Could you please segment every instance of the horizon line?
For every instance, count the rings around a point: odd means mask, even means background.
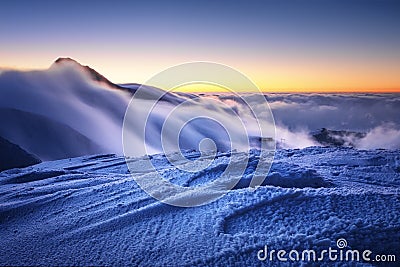
[[[400,93],[400,89],[362,89],[358,90],[348,89],[350,90],[342,89],[336,89],[332,90],[328,89],[327,90],[321,89],[316,90],[312,89],[303,89],[299,90],[295,89],[285,89],[279,90],[281,89],[266,90],[264,89],[259,91],[262,93],[323,93],[331,94],[338,93],[347,93],[351,94],[356,93],[384,93],[388,94],[393,93]],[[181,93],[219,93],[228,94],[232,92],[227,91],[186,91],[174,90],[170,92]],[[250,91],[242,90],[244,91],[236,92],[237,93],[254,93]]]
[[[380,93],[385,94],[396,93],[400,93],[400,86],[397,88],[345,88],[333,88],[328,85],[326,89],[320,88],[278,88],[260,89],[261,93],[311,93],[327,94],[342,93],[348,94],[361,93],[369,93],[378,94]],[[23,72],[38,71],[44,71],[50,68],[23,68],[12,66],[0,66],[0,73],[8,71],[19,71]],[[217,90],[213,91],[187,90],[172,90],[172,92],[189,93],[231,93],[228,91],[223,90],[219,91]],[[109,80],[115,84],[123,86],[125,84],[137,84],[151,86],[151,85],[136,81],[132,82],[114,82]],[[248,91],[244,90],[236,93],[253,93]],[[77,60],[76,63],[80,64]]]

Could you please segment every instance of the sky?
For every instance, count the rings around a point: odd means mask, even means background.
[[[145,83],[150,77],[171,66],[186,62],[199,61],[210,61],[228,65],[244,73],[262,90],[283,92],[296,91],[341,92],[368,91],[379,92],[400,90],[400,1],[341,0],[275,1],[75,1],[36,1],[2,0],[0,4],[0,68],[35,69],[46,69],[59,57],[71,57],[85,65],[89,65],[115,83],[125,83],[130,82]]]

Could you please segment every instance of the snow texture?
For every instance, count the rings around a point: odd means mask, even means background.
[[[0,172],[0,265],[75,265],[191,266],[241,266],[280,265],[280,262],[259,262],[256,253],[266,245],[271,248],[291,250],[336,248],[336,239],[345,238],[352,249],[369,249],[375,254],[397,254],[400,249],[400,159],[398,150],[358,150],[350,148],[312,148],[278,150],[271,171],[263,185],[254,190],[247,187],[253,169],[260,159],[256,150],[252,151],[247,169],[237,187],[219,200],[203,206],[192,208],[178,208],[161,203],[149,196],[138,186],[129,172],[124,158],[110,154],[105,154],[45,162],[26,168]],[[166,179],[183,186],[195,186],[216,179],[230,159],[241,157],[241,153],[220,153],[207,170],[198,175],[185,173],[168,163],[164,154],[153,155],[151,159],[158,172]],[[140,168],[143,158],[133,158],[128,161],[136,167],[133,175],[140,177],[153,176],[156,170]],[[196,152],[187,152],[186,157],[197,157]],[[338,267],[346,264],[338,262]],[[369,263],[359,262],[370,267]]]

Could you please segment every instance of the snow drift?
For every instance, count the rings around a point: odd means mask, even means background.
[[[396,255],[397,262],[386,262],[384,266],[398,266],[400,231],[400,186],[399,151],[364,151],[348,148],[323,148],[315,147],[299,150],[277,150],[273,171],[266,179],[266,185],[251,191],[244,183],[216,201],[203,206],[192,208],[180,208],[161,203],[146,194],[137,184],[128,172],[125,158],[112,155],[87,156],[43,163],[23,169],[8,170],[0,173],[0,263],[7,266],[128,266],[281,266],[277,259],[260,262],[256,253],[267,244],[269,249],[299,250],[313,249],[319,253],[330,248],[337,250],[336,241],[340,238],[346,239],[349,245],[343,250],[343,254],[349,249],[362,251],[367,249],[372,251],[371,260],[376,254]],[[204,184],[220,175],[221,167],[232,159],[225,154],[217,154],[218,161],[200,175],[180,172],[179,166],[171,167],[163,153],[152,157],[167,180],[186,186]],[[350,266],[371,266],[370,262],[363,261],[360,254],[360,261],[330,261],[328,257],[317,261],[294,262],[288,261],[289,265]],[[140,168],[143,159],[138,158],[131,162],[138,166],[135,176],[154,176],[156,171]],[[253,161],[248,166],[249,174],[257,162]],[[241,158],[240,153],[232,153],[231,158]]]

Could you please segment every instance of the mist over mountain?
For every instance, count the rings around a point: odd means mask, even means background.
[[[31,71],[3,70],[0,74],[0,136],[17,145],[27,152],[42,160],[51,160],[100,153],[111,153],[122,154],[122,129],[124,116],[131,98],[141,85],[133,83],[129,84],[115,84],[93,69],[69,58],[58,58],[48,70]],[[400,148],[400,142],[400,96],[396,94],[265,94],[273,113],[276,125],[276,140],[280,147],[293,148],[320,145],[348,145],[361,148]],[[160,132],[167,115],[178,105],[190,99],[195,99],[175,119],[175,126],[194,114],[218,114],[220,121],[227,125],[232,124],[231,115],[224,106],[229,105],[242,120],[247,122],[246,128],[252,129],[256,126],[252,120],[249,110],[237,96],[227,95],[205,94],[204,98],[196,94],[169,93],[151,86],[144,86],[144,92],[141,96],[142,102],[135,110],[136,114],[130,123],[133,137],[133,146],[145,141],[149,146],[149,153],[156,153],[162,151],[161,136]],[[218,150],[230,150],[226,135],[212,125],[197,121],[182,131],[183,136],[179,143],[183,149],[197,149],[200,141],[204,138],[210,138],[216,142]],[[140,106],[155,99],[159,99],[160,104],[149,117],[146,140],[140,140],[134,121],[145,118]],[[265,108],[263,99],[258,96],[245,95],[255,109]],[[339,144],[333,139],[334,131],[354,131],[362,134],[342,135]],[[315,138],[311,132],[324,128],[329,130],[329,136]],[[213,102],[206,97],[213,96]]]
[[[89,67],[84,66],[71,59],[63,58],[58,60],[47,70],[25,72],[13,70],[4,71],[0,75],[0,115],[2,122],[0,126],[0,135],[13,143],[18,144],[21,148],[43,160],[51,160],[100,153],[113,153],[122,155],[122,129],[126,110],[132,96],[140,86],[136,84],[116,85]],[[134,148],[141,144],[147,142],[149,154],[163,151],[161,140],[161,130],[168,114],[178,105],[188,99],[151,86],[143,86],[135,112],[126,124],[132,137],[133,156],[140,156],[144,154]],[[226,134],[221,131],[213,131],[209,124],[202,121],[195,121],[182,131],[187,132],[181,141],[182,149],[198,149],[200,141],[205,138],[210,138],[215,141],[216,147],[222,150],[228,150],[232,149],[226,138]],[[178,114],[170,121],[175,126],[183,122],[193,114],[218,114],[221,120],[231,121],[231,115],[216,103],[199,101],[185,107],[185,111]],[[148,130],[145,141],[139,136],[142,130],[137,125],[137,120],[148,119],[146,126]],[[151,105],[157,99],[159,104],[149,115],[143,112],[143,106]],[[174,132],[177,128],[171,128],[172,132],[163,137],[168,144],[175,140]]]
[[[68,65],[72,67],[74,67],[88,74],[91,80],[101,83],[105,84],[110,87],[113,88],[124,90],[126,90],[127,89],[123,87],[113,83],[106,78],[95,70],[88,66],[81,65],[80,63],[73,59],[66,57],[68,58],[59,57],[61,58],[56,59],[51,68],[56,68],[60,66],[61,65]]]
[[[319,143],[325,146],[356,146],[353,142],[354,140],[358,140],[363,138],[367,135],[364,133],[348,131],[339,131],[331,130],[324,128],[320,129],[322,130],[316,131],[311,133],[314,139]]]
[[[45,160],[57,159],[102,152],[118,152],[122,150],[120,139],[122,122],[126,106],[129,100],[129,94],[121,90],[116,90],[107,83],[92,78],[91,74],[75,62],[65,60],[52,65],[49,69],[40,71],[5,71],[0,74],[0,100],[1,118],[0,135],[29,152]]]
[[[63,58],[61,57],[56,60],[50,68],[71,67],[78,71],[83,73],[87,76],[86,78],[92,81],[97,82],[99,86],[105,86],[106,88],[110,88],[115,89],[126,92],[132,95],[136,92],[139,87],[146,87],[146,93],[142,95],[143,99],[159,99],[159,101],[164,101],[176,104],[182,103],[184,99],[180,99],[177,95],[170,93],[165,93],[165,91],[155,87],[136,83],[120,84],[116,84],[112,82],[102,75],[95,70],[88,66],[84,66],[75,60],[70,58]]]

